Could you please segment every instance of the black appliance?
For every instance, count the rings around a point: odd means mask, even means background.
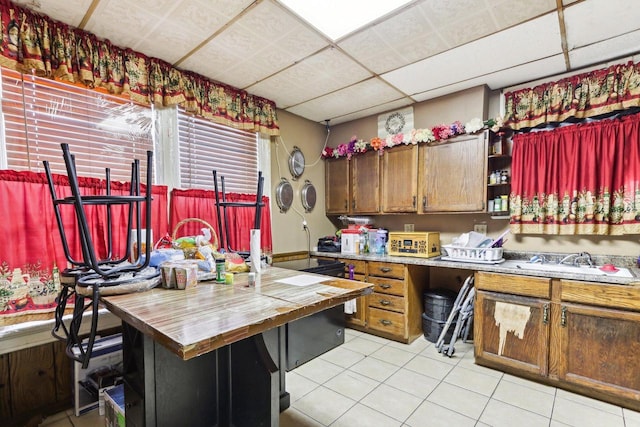
[[[341,252],[341,244],[336,237],[332,236],[323,237],[319,238],[317,246],[317,250],[320,252],[332,252],[337,253]]]
[[[289,371],[326,352],[344,343],[344,335],[345,321],[344,308],[342,304],[337,306],[309,316],[291,322],[286,325],[286,358],[287,366],[285,370]],[[344,277],[345,263],[335,260],[321,260],[310,258],[274,263],[272,266],[305,272],[316,273],[336,277]]]

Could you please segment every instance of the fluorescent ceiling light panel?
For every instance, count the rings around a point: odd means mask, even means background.
[[[334,41],[345,35],[410,2],[412,0],[280,0],[281,3],[300,16]]]

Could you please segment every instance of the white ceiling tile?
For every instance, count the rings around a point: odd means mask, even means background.
[[[399,100],[394,101],[370,108],[331,119],[330,125],[335,125],[347,122],[361,118],[390,111],[411,105],[414,102],[408,98],[404,98]]]
[[[36,12],[43,13],[53,19],[75,27],[79,26],[86,12],[92,4],[92,0],[78,0],[50,1],[40,2],[41,6],[39,9],[32,6],[33,0],[15,0],[12,2],[19,5],[23,5],[36,11]]]
[[[403,95],[383,82],[374,78],[366,81],[295,106],[288,109],[292,113],[306,117],[314,121],[322,121],[326,119],[342,115],[369,108],[373,105],[377,105],[399,99],[403,98]]]
[[[592,0],[576,4],[566,9],[564,13],[567,36],[568,49],[570,50],[640,29],[640,15],[637,2],[625,0],[612,0],[602,1]]]
[[[628,33],[600,42],[591,44],[587,46],[579,48],[575,48],[569,52],[569,56],[572,69],[577,69],[597,64],[602,62],[602,58],[616,58],[637,53],[640,46],[640,30]]]
[[[389,70],[397,68],[407,64],[406,60],[392,48],[385,43],[382,37],[377,34],[372,29],[358,34],[357,34],[339,43],[341,48],[356,60],[372,71],[379,74]]]
[[[556,14],[550,14],[516,27],[511,28],[405,67],[385,74],[381,76],[400,90],[410,95],[423,92],[473,78],[560,53],[561,46]],[[552,23],[555,18],[556,26]]]
[[[492,16],[488,10],[481,9],[470,13],[466,14],[453,21],[440,21],[438,27],[438,31],[441,37],[452,47],[459,46],[477,39],[483,36],[492,34],[498,31],[499,27],[494,21]]]
[[[249,91],[274,100],[280,108],[285,108],[339,89],[370,77],[371,73],[351,60],[337,49],[326,49],[321,52],[306,59],[269,78],[247,89]]]
[[[501,0],[500,2],[492,1],[491,11],[499,28],[503,29],[519,23],[524,22],[549,12],[556,11],[556,0],[539,0],[535,1],[527,0]]]

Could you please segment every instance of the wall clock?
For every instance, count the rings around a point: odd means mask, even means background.
[[[305,159],[303,154],[301,150],[296,146],[294,146],[290,154],[288,163],[290,172],[294,180],[296,180],[303,174],[305,167]]]

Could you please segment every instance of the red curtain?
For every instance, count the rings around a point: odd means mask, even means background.
[[[170,196],[170,212],[169,219],[170,229],[179,237],[200,234],[200,229],[204,226],[200,223],[193,221],[184,222],[176,231],[176,226],[182,221],[188,218],[197,218],[205,221],[215,229],[219,240],[220,232],[218,225],[215,204],[215,193],[211,190],[199,190],[195,189],[185,190],[173,189]],[[250,230],[254,227],[255,209],[251,207],[230,207],[226,209],[229,222],[229,242],[225,242],[227,247],[237,251],[250,251]],[[269,197],[263,196],[262,200],[264,204],[261,210],[261,247],[264,253],[272,252],[272,240]],[[255,202],[255,195],[232,193],[226,193],[226,202]]]
[[[512,183],[510,228],[515,233],[604,235],[640,234],[640,115],[635,115],[592,123],[568,126],[554,130],[514,135],[513,142]]]

